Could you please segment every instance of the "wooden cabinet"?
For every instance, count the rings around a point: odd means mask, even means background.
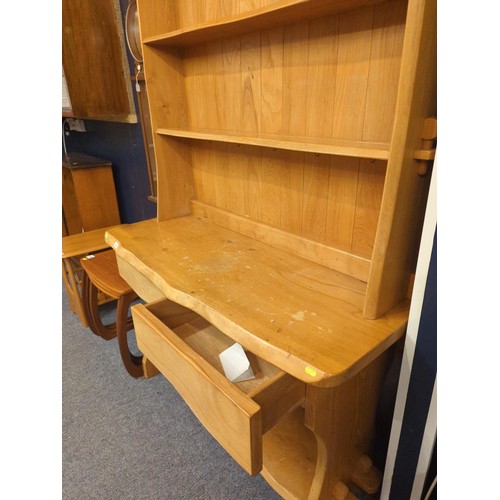
[[[71,110],[63,110],[63,116],[135,123],[137,119],[129,76],[129,68],[125,50],[125,45],[119,1],[115,0],[62,0],[62,54],[63,70],[71,102]]]
[[[71,153],[68,159],[64,158],[62,164],[62,198],[63,220],[63,236],[69,235],[120,224],[120,219],[111,162],[80,153]]]
[[[424,120],[436,114],[436,3],[432,0],[288,0],[183,2],[160,0],[139,0],[138,5],[158,181],[158,219],[109,230],[105,239],[116,251],[121,274],[145,300],[164,297],[191,310],[251,353],[306,386],[303,404],[289,406],[263,437],[262,475],[285,498],[347,498],[352,484],[370,493],[378,489],[381,475],[369,460],[378,396],[395,342],[403,337],[409,311],[408,288],[415,263],[430,176],[420,174],[414,151],[421,149]],[[175,379],[170,363],[180,368],[184,365],[165,352],[163,327],[155,320],[137,329],[138,340],[165,376]],[[188,402],[197,389],[187,376],[181,392]],[[204,412],[212,412],[218,402],[206,400]],[[143,324],[142,308],[135,308],[135,317]]]

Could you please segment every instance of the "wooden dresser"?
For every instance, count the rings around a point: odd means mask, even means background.
[[[158,179],[158,218],[107,230],[106,241],[116,252],[121,275],[148,304],[132,307],[140,351],[168,378],[207,429],[249,474],[261,474],[284,499],[353,498],[357,488],[373,494],[380,487],[381,475],[370,459],[379,394],[396,342],[404,336],[409,309],[408,288],[415,264],[430,176],[417,167],[424,120],[436,114],[436,2],[424,0],[277,0],[184,2],[172,0],[139,0],[138,5]],[[217,354],[236,341],[247,351],[257,378],[233,385],[223,374]]]

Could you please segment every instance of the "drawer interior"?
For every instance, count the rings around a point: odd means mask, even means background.
[[[182,340],[201,356],[221,374],[225,375],[219,356],[220,353],[235,343],[232,339],[228,337],[202,317],[198,316],[193,318],[190,321],[172,329]],[[250,396],[258,393],[260,388],[280,376],[282,372],[278,368],[262,359],[259,358],[249,351],[245,350],[247,356],[256,378],[239,382],[233,382],[241,391]]]

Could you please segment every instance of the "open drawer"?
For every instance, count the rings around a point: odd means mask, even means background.
[[[255,375],[254,379],[236,383],[230,382],[224,374],[218,355],[235,342],[203,318],[192,311],[168,300],[164,299],[147,305],[138,304],[132,307],[132,311],[136,336],[139,349],[173,385],[200,421],[212,435],[249,474],[256,475],[262,468],[262,435],[276,424],[280,418],[303,402],[305,394],[305,384],[249,352],[247,354]]]

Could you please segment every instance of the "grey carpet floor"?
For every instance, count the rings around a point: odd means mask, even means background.
[[[221,447],[202,426],[167,380],[159,375],[150,380],[134,379],[128,375],[121,363],[116,340],[104,341],[82,326],[78,318],[69,308],[66,293],[63,287],[62,301],[62,498],[67,500],[110,499],[218,499],[267,499],[272,500],[280,498],[261,476],[249,476]],[[114,306],[109,304],[104,307],[104,319],[109,322],[114,317]]]

